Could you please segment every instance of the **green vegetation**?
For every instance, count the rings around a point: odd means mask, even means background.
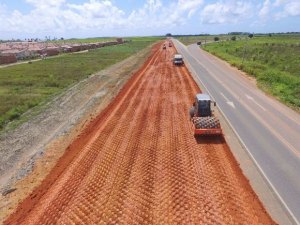
[[[54,41],[50,41],[50,42],[59,43],[77,44],[78,43],[90,43],[103,42],[112,41],[116,41],[117,37],[97,37],[93,38],[87,38],[79,39],[75,38],[69,39],[60,40],[60,39]],[[127,37],[122,39],[125,40],[148,41],[162,39],[162,37]]]
[[[21,64],[8,67],[0,68],[0,132],[7,123],[20,118],[22,114],[31,108],[38,105],[42,105],[47,101],[67,88],[96,72],[101,70],[122,60],[139,51],[154,42],[160,39],[156,37],[146,37],[144,38],[130,38],[132,41],[122,45],[110,46],[93,50],[78,54],[66,54],[40,61],[33,62],[30,64]]]
[[[66,39],[60,40],[62,39],[52,40],[48,42],[59,43],[66,43],[70,44],[71,42],[71,44],[84,43],[90,43],[103,42],[112,41],[116,41],[116,38],[114,37],[101,37],[97,38],[86,38],[80,39],[74,38],[70,39]]]
[[[257,79],[258,86],[268,93],[272,94],[288,105],[299,111],[300,107],[300,35],[286,35],[258,36],[254,35],[254,37],[241,40],[238,37],[236,41],[228,41],[206,44],[203,48],[213,54],[227,61],[232,65],[245,72],[253,76]]]
[[[204,36],[180,36],[175,38],[177,39],[181,42],[186,45],[194,44],[195,43],[200,42],[204,44],[205,42],[214,41],[214,36],[206,35]]]
[[[212,35],[202,35],[200,36],[180,36],[176,37],[177,39],[183,43],[183,44],[188,45],[195,43],[200,42],[203,44],[210,43],[208,42],[220,41],[224,41],[229,40],[235,35],[216,35],[218,36]],[[237,40],[244,39],[248,36],[246,35],[239,35],[238,37],[237,35]],[[218,40],[215,39],[217,38]]]

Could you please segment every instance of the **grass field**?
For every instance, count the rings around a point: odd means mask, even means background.
[[[175,38],[179,40],[183,43],[183,44],[188,45],[199,42],[199,41],[204,44],[208,42],[213,42],[215,37],[218,37],[220,41],[223,41],[230,40],[231,37],[235,35],[206,35],[204,36],[180,36]],[[238,35],[240,36],[236,36],[238,40],[239,39],[243,39],[247,36],[243,35]]]
[[[116,41],[116,38],[118,37],[97,37],[95,38],[85,38],[79,39],[81,38],[76,39],[76,38],[61,40],[52,41],[50,42],[59,43],[64,43],[64,42],[69,44],[86,43],[107,42],[105,41]],[[128,40],[143,41],[149,41],[159,39],[163,37],[126,37],[122,39],[124,40]]]
[[[101,70],[122,60],[139,51],[154,42],[160,39],[156,37],[149,38],[130,38],[132,41],[122,45],[110,46],[93,50],[88,52],[77,54],[66,54],[40,61],[33,62],[32,64],[23,64],[2,68],[0,68],[0,132],[8,122],[19,119],[23,113],[33,107],[43,104],[67,88],[96,72]]]
[[[300,35],[275,35],[271,36],[254,36],[254,38],[235,41],[227,41],[208,44],[202,47],[209,52],[227,61],[232,65],[240,69],[253,76],[257,79],[258,86],[268,93],[276,97],[288,105],[299,111],[300,109]]]
[[[85,38],[79,39],[75,38],[69,39],[59,40],[61,39],[57,40],[53,40],[48,42],[59,43],[66,43],[70,44],[71,42],[71,44],[84,43],[92,43],[101,42],[112,41],[116,41],[116,38],[112,37],[101,37],[97,38]]]

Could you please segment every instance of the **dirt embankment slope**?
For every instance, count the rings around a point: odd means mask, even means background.
[[[39,185],[44,178],[62,155],[67,147],[97,114],[108,105],[111,100],[119,91],[122,86],[131,76],[144,62],[150,54],[151,47],[149,47],[129,58],[106,69],[97,73],[74,86],[56,98],[45,106],[37,116],[29,115],[32,119],[22,125],[15,130],[7,132],[0,137],[0,222],[16,207],[17,203],[28,195],[32,191],[35,186]],[[27,114],[33,114],[31,111]]]
[[[173,224],[275,224],[266,212],[241,171],[230,150],[222,137],[202,138],[194,138],[188,115],[188,110],[196,93],[200,90],[185,67],[176,67],[172,65],[171,58],[175,52],[174,48],[162,50],[161,45],[157,45],[148,61],[126,84],[113,102],[100,114],[96,118],[69,147],[54,169],[36,190],[21,203],[16,211],[4,224]]]

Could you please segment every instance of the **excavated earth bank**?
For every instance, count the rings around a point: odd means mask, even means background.
[[[20,204],[16,211],[4,222],[7,224],[164,224],[275,224],[265,210],[240,169],[223,137],[194,137],[188,115],[188,110],[196,93],[201,92],[185,67],[174,67],[171,60],[176,48],[162,49],[162,44],[154,46],[151,56],[141,69],[129,80],[121,91],[102,113],[98,115],[73,143],[68,148],[55,167],[38,188]]]

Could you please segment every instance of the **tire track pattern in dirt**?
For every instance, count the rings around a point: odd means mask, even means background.
[[[275,224],[266,212],[241,171],[223,138],[219,137],[194,138],[188,115],[188,110],[196,93],[201,92],[185,67],[174,67],[171,61],[175,48],[162,49],[158,44],[154,49],[151,57],[140,71],[134,75],[117,97],[109,106],[70,147],[68,151],[73,151],[77,154],[71,162],[66,165],[57,165],[63,168],[50,183],[44,182],[43,193],[38,189],[26,200],[20,204],[16,212],[7,219],[6,224],[143,224]]]

